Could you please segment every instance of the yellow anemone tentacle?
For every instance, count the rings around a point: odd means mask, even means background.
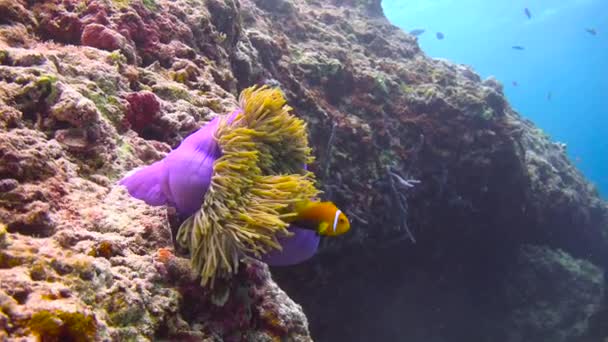
[[[271,250],[281,248],[276,235],[291,235],[287,230],[288,224],[282,218],[295,215],[293,204],[317,196],[319,191],[315,186],[314,174],[303,170],[303,166],[313,161],[305,124],[302,120],[292,115],[280,90],[264,87],[259,88],[253,87],[244,90],[239,99],[242,112],[238,113],[230,124],[226,118],[220,120],[215,136],[223,155],[215,161],[210,186],[204,198],[202,207],[182,224],[178,232],[177,242],[190,251],[192,267],[201,278],[201,286],[213,285],[216,278],[228,278],[237,272],[240,259],[245,254],[261,255]]]

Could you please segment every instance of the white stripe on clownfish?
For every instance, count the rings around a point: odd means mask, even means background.
[[[333,226],[333,231],[335,234],[337,226],[339,217],[341,213],[341,210],[338,209],[335,214],[335,216]]]

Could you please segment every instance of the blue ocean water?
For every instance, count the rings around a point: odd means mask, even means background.
[[[603,197],[608,197],[608,0],[546,0],[524,1],[452,0],[383,0],[384,13],[392,23],[408,32],[415,29],[426,29],[425,33],[419,36],[419,44],[428,56],[437,57],[472,66],[482,77],[494,76],[504,84],[506,96],[515,110],[532,121],[554,140],[566,143],[569,156],[588,179],[597,186]],[[437,39],[436,32],[445,34],[442,40]],[[594,28],[597,34],[593,35],[585,30]],[[531,16],[530,20],[525,13],[525,8],[529,9]],[[524,50],[516,50],[511,46],[522,46]]]

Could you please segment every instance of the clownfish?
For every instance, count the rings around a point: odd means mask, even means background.
[[[320,235],[325,236],[337,236],[346,233],[350,228],[350,223],[346,215],[331,202],[305,201],[304,202],[296,203],[294,207],[295,215],[284,218],[285,222],[293,224],[299,227],[314,230]]]

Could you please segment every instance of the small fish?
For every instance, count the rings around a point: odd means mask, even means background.
[[[522,50],[526,49],[522,46],[516,45],[511,47],[513,48],[511,49],[518,50]]]
[[[550,101],[551,101],[552,97],[552,93],[550,90],[547,95],[547,100]]]
[[[531,19],[531,13],[529,9],[527,8],[525,8],[524,11],[525,15],[529,18],[527,19]]]
[[[442,32],[438,32],[436,33],[436,37],[439,41],[440,40],[444,39],[444,34]]]
[[[415,29],[409,32],[409,33],[414,36],[418,36],[422,35],[425,31],[425,29]]]
[[[593,36],[597,35],[597,31],[593,28],[586,28],[585,31],[592,35],[595,35]]]
[[[516,87],[518,86],[518,82],[516,81],[512,81],[512,85]]]
[[[294,210],[297,214],[294,216],[285,218],[284,221],[295,225],[299,227],[314,230],[320,235],[325,236],[335,236],[343,234],[350,230],[350,223],[346,215],[331,202],[307,201],[296,204]]]

